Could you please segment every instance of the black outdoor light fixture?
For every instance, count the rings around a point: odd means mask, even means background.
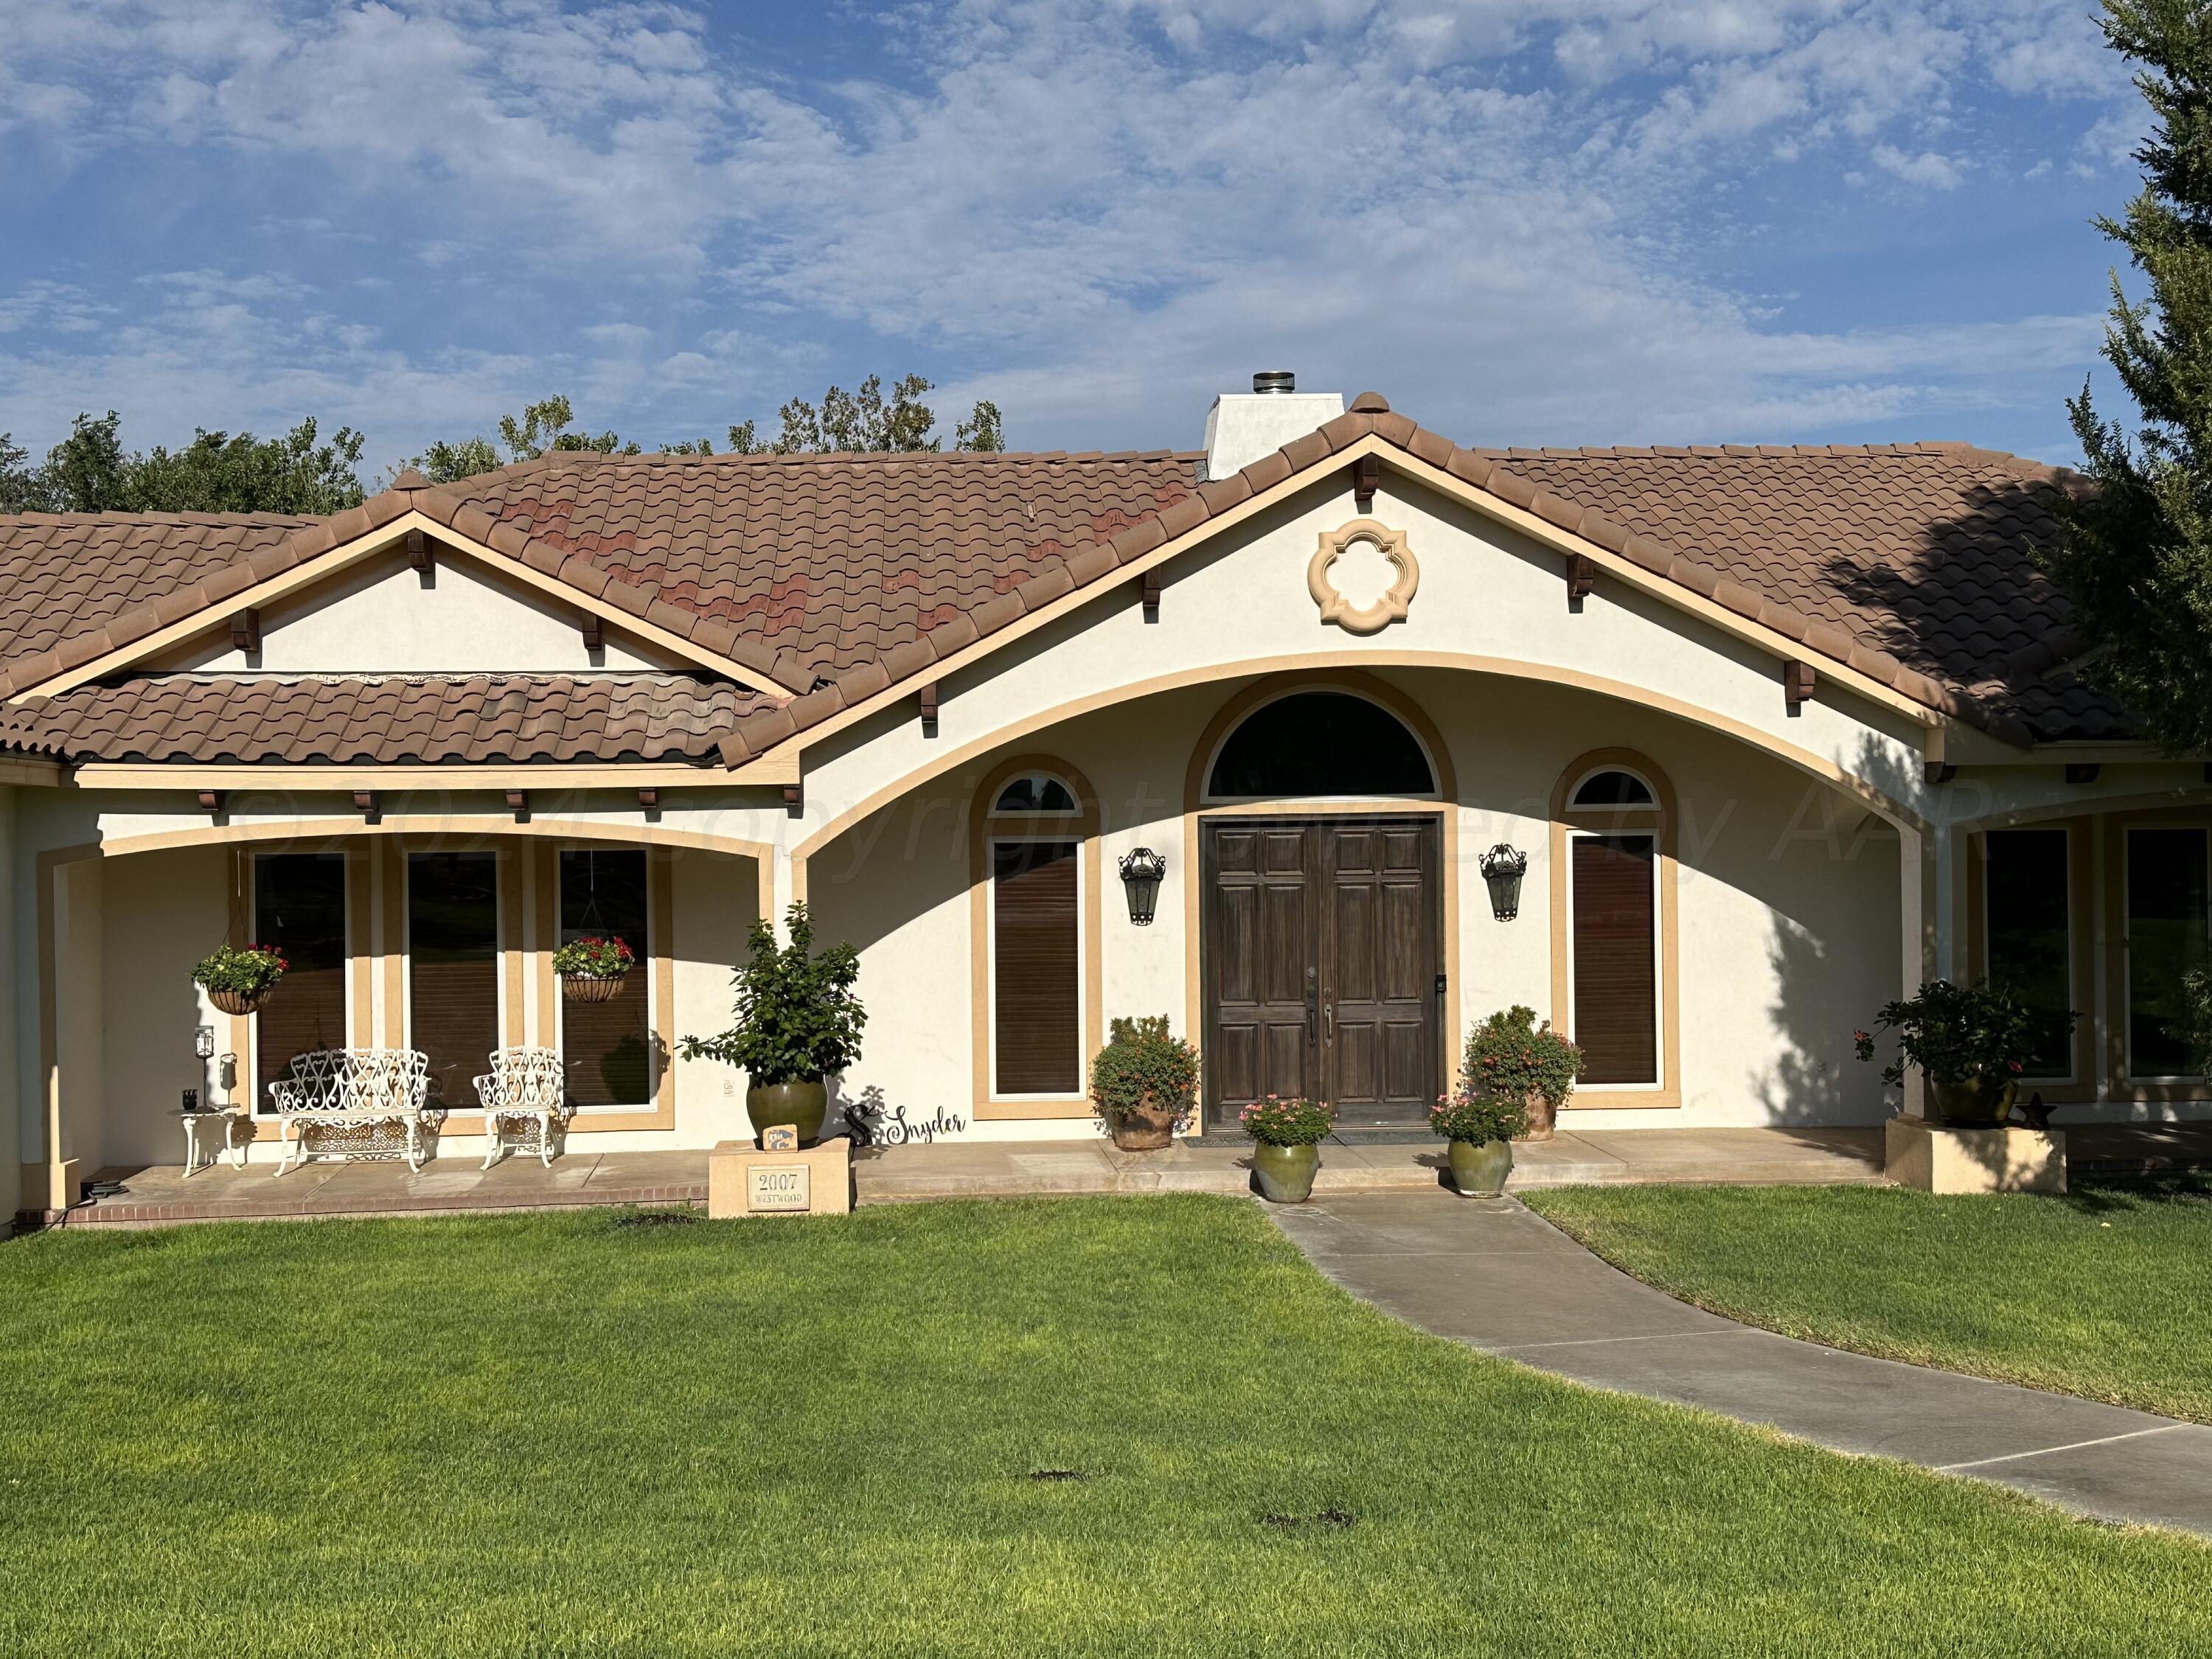
[[[1502,922],[1516,919],[1522,885],[1528,865],[1527,854],[1502,842],[1481,856],[1480,870],[1490,892],[1494,917]]]
[[[1158,893],[1166,869],[1165,858],[1147,847],[1139,847],[1122,857],[1119,863],[1119,872],[1125,887],[1131,922],[1137,926],[1149,926],[1154,919]]]

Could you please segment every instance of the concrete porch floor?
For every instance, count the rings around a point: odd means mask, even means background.
[[[143,1226],[207,1220],[451,1213],[626,1205],[704,1204],[708,1155],[703,1151],[596,1153],[582,1148],[542,1168],[534,1158],[510,1157],[486,1172],[467,1156],[434,1160],[418,1175],[397,1162],[312,1164],[278,1178],[270,1165],[205,1168],[187,1180],[179,1166],[137,1166],[102,1170],[126,1190],[70,1210],[64,1224]],[[1152,1153],[1121,1153],[1105,1140],[977,1142],[866,1148],[854,1154],[855,1198],[862,1205],[945,1198],[1190,1191],[1240,1194],[1249,1191],[1249,1146],[1218,1139]],[[1882,1181],[1880,1128],[1649,1129],[1560,1133],[1552,1142],[1518,1145],[1510,1188],[1609,1182],[1832,1184]],[[2069,1129],[2069,1159],[2077,1175],[2212,1170],[2212,1124],[2085,1126]],[[1325,1145],[1315,1195],[1434,1191],[1446,1184],[1441,1143]]]

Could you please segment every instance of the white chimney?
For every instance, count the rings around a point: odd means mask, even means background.
[[[1206,476],[1209,480],[1224,478],[1297,438],[1313,431],[1345,411],[1342,394],[1297,393],[1294,376],[1286,371],[1255,374],[1252,394],[1224,394],[1218,397],[1210,410],[1206,428]]]

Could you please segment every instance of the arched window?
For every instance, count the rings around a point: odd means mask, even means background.
[[[1577,785],[1568,805],[1574,809],[1600,809],[1652,808],[1656,803],[1650,786],[1636,773],[1619,769],[1607,769],[1591,773]]]
[[[1008,781],[998,795],[992,808],[993,815],[1074,815],[1079,809],[1073,793],[1060,779],[1047,773],[1022,775]]]
[[[1433,795],[1437,789],[1432,767],[1419,740],[1390,711],[1366,698],[1339,691],[1296,692],[1266,703],[1245,718],[1222,745],[1212,766],[1206,794],[1218,799],[1367,796],[1404,798]]]
[[[1097,854],[1085,844],[1097,831],[1095,805],[1073,773],[1018,762],[986,783],[976,874],[988,1035],[978,1097],[995,1100],[1070,1099],[1082,1095],[1091,969],[1086,950],[1086,892],[1096,885],[1088,864]]]

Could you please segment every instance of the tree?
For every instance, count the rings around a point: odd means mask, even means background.
[[[2098,650],[2082,665],[2091,678],[2139,714],[2146,735],[2174,752],[2212,751],[2212,8],[2203,0],[2106,0],[2102,26],[2107,43],[2138,68],[2134,79],[2154,115],[2152,135],[2136,153],[2145,182],[2120,221],[2100,216],[2098,228],[2123,245],[2148,286],[2146,298],[2131,303],[2116,270],[2104,353],[2142,418],[2134,436],[2095,410],[2087,384],[2068,407],[2094,487],[2060,503],[2064,533],[2044,562],[2075,603],[2080,626]]]
[[[318,423],[310,417],[281,438],[258,440],[252,434],[198,430],[191,444],[173,453],[159,445],[146,453],[126,453],[119,441],[120,416],[112,410],[100,418],[80,413],[69,436],[51,449],[42,467],[25,468],[26,452],[0,434],[0,510],[66,513],[129,512],[261,512],[314,516],[337,513],[361,502],[364,494],[355,471],[365,441],[362,434],[342,426],[328,444],[317,445]]]
[[[795,398],[780,410],[783,430],[771,448],[778,453],[836,452],[895,453],[933,453],[939,449],[934,410],[920,400],[934,387],[925,377],[910,374],[894,384],[889,402],[883,397],[881,376],[871,374],[854,393],[831,385],[819,406]],[[968,420],[956,427],[956,447],[965,450],[1003,450],[1002,419],[995,404],[979,400]],[[735,448],[738,428],[730,434]]]
[[[956,449],[963,451],[998,453],[1005,450],[1001,414],[995,402],[979,399],[975,404],[969,419],[956,427]]]

